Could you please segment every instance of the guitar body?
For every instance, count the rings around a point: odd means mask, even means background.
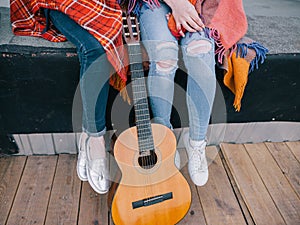
[[[155,153],[157,156],[157,161],[153,167],[149,168],[145,168],[141,167],[138,161],[139,155],[139,150],[137,132],[137,128],[133,127],[126,130],[118,137],[114,147],[114,155],[118,165],[122,173],[122,177],[112,202],[112,214],[113,220],[116,225],[172,225],[178,223],[185,215],[190,207],[191,199],[191,193],[189,185],[174,163],[175,152],[176,148],[176,139],[172,131],[163,125],[157,124],[151,124],[155,149]]]

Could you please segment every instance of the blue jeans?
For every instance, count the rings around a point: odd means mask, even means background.
[[[85,132],[92,136],[101,136],[105,134],[106,130],[106,107],[109,89],[109,77],[112,67],[107,58],[104,49],[97,39],[87,31],[63,13],[55,10],[50,10],[49,15],[50,19],[56,28],[71,42],[76,46],[80,64],[80,85],[83,108],[83,112],[82,125]]]
[[[188,74],[187,83],[187,105],[189,116],[189,135],[191,139],[196,141],[205,140],[216,89],[215,67],[214,42],[212,38],[206,37],[205,32],[186,33],[184,38],[179,41],[172,35],[167,25],[166,14],[172,10],[165,4],[161,2],[161,7],[151,9],[144,3],[138,18],[140,23],[141,37],[148,54],[150,62],[149,74],[147,83],[150,99],[150,103],[155,121],[172,128],[170,121],[174,91],[174,81],[175,73],[178,68],[178,57],[179,47],[181,48],[185,65]]]

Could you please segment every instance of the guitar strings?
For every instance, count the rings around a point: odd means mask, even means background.
[[[148,170],[147,166],[151,167],[155,163],[151,154],[151,150],[154,151],[154,147],[151,128],[150,120],[150,116],[148,106],[147,95],[143,68],[142,68],[141,64],[137,64],[141,58],[141,54],[139,46],[129,46],[129,50],[133,50],[134,54],[129,53],[130,55],[130,60],[133,64],[131,65],[132,71],[132,84],[133,90],[134,104],[136,115],[136,121],[138,137],[139,147],[141,153],[142,150],[142,160],[141,164],[146,166],[145,170]],[[151,183],[152,178],[149,173],[145,176],[145,189],[144,187],[145,196],[152,196],[153,194]],[[143,155],[148,150],[148,157]]]

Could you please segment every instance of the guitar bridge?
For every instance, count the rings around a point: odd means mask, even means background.
[[[145,207],[162,202],[166,200],[172,199],[173,197],[173,196],[172,192],[171,192],[151,197],[140,200],[133,202],[132,203],[133,210],[134,209],[142,207]]]

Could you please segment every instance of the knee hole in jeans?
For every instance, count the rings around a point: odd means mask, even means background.
[[[175,60],[163,60],[156,63],[156,69],[160,72],[166,73],[170,72],[174,69],[175,69],[177,65],[177,61]]]
[[[175,69],[177,68],[177,60],[173,59],[161,59],[163,60],[158,60],[156,63],[156,67],[157,71],[162,73],[167,74],[171,72]],[[165,42],[163,43],[162,43],[157,46],[157,51],[160,53],[158,54],[163,54],[165,50],[166,51],[169,50],[169,52],[175,51],[174,52],[177,57],[178,48],[176,44],[172,42]],[[161,55],[160,56],[159,58],[165,58]]]
[[[212,48],[212,43],[207,40],[195,40],[191,42],[190,42],[187,47],[187,53],[191,55],[196,56],[196,55],[210,52]]]

